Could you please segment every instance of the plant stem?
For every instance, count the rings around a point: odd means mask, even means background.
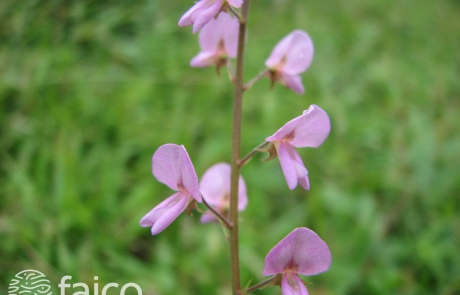
[[[253,84],[265,76],[269,73],[269,69],[264,69],[266,70],[261,71],[258,75],[248,82],[243,86],[244,91],[245,91],[251,88]]]
[[[225,224],[228,229],[232,228],[233,225],[223,216],[216,210],[210,205],[206,202],[204,198],[202,198],[203,204],[219,219]]]
[[[238,220],[238,188],[240,171],[240,167],[238,164],[240,155],[241,135],[242,107],[243,85],[243,75],[244,53],[246,34],[246,24],[250,0],[244,0],[241,10],[242,11],[239,28],[238,45],[236,63],[236,69],[234,85],[234,101],[233,118],[232,141],[231,166],[230,208],[229,217],[232,226],[230,229],[230,252],[232,280],[232,289],[233,295],[238,295],[241,288],[239,260]]]
[[[249,159],[253,156],[258,152],[261,152],[262,147],[263,148],[271,142],[264,141],[266,142],[264,142],[255,148],[248,154],[238,162],[239,166],[241,167],[245,165]]]
[[[276,275],[272,277],[253,286],[248,288],[246,291],[246,293],[249,293],[266,285],[272,282],[276,277]]]

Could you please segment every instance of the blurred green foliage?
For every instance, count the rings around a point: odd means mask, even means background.
[[[0,293],[4,294],[13,275],[24,269],[42,270],[56,286],[63,274],[73,276],[72,281],[92,284],[97,275],[101,286],[109,282],[140,284],[144,294],[230,294],[228,246],[218,225],[199,225],[199,213],[190,218],[184,214],[162,233],[154,237],[137,223],[143,215],[173,192],[151,176],[151,156],[162,143],[185,144],[199,176],[216,161],[229,161],[232,101],[232,86],[224,74],[217,78],[213,69],[191,69],[187,63],[199,50],[196,37],[189,28],[177,28],[177,20],[193,3],[186,1],[146,0],[72,0],[2,0],[0,6]],[[321,148],[299,150],[310,173],[311,191],[288,189],[277,160],[261,163],[259,154],[242,171],[249,189],[249,206],[241,216],[241,263],[243,284],[262,280],[263,259],[268,251],[293,228],[304,225],[316,231],[330,246],[334,259],[330,271],[308,279],[310,294],[460,294],[460,2],[455,0],[345,1],[264,0],[251,2],[246,60],[246,81],[259,72],[276,42],[297,27],[310,33],[315,45],[315,61],[303,76],[306,92],[302,97],[277,84],[271,91],[266,78],[245,94],[242,153],[249,151],[311,104],[320,105],[331,116],[332,132]],[[254,294],[280,294],[279,287],[254,292]]]

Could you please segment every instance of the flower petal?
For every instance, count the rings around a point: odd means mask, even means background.
[[[202,202],[202,197],[199,190],[198,179],[193,165],[187,152],[182,145],[182,152],[180,153],[181,169],[181,175],[182,183],[187,192],[198,202]]]
[[[143,227],[147,227],[152,226],[151,231],[152,235],[156,235],[162,231],[168,226],[184,211],[187,206],[193,199],[191,197],[187,197],[183,192],[178,192],[173,195],[162,202],[145,215],[140,221],[140,225]]]
[[[173,144],[166,144],[159,147],[152,157],[152,172],[159,182],[161,182],[165,184],[174,190],[178,191],[179,189],[178,185],[180,181],[181,175],[181,169],[180,154],[183,148],[183,147]]]
[[[292,36],[292,34],[289,34],[279,41],[273,50],[268,58],[265,62],[266,67],[274,69],[277,69],[286,57],[286,55],[288,52],[290,47]]]
[[[225,18],[226,19],[223,25],[226,28],[224,36],[224,46],[227,53],[229,57],[234,58],[237,56],[238,37],[239,33],[239,21],[235,18],[225,13],[221,13]]]
[[[216,53],[219,49],[219,43],[223,41],[225,49],[227,55],[231,57],[235,57],[237,49],[238,33],[239,24],[238,20],[226,13],[219,13],[217,18],[212,18],[201,30],[199,36],[199,44],[203,51],[212,52]]]
[[[308,295],[308,292],[303,282],[296,273],[289,272],[283,275],[281,283],[282,295]]]
[[[329,134],[330,130],[330,121],[327,113],[316,105],[311,105],[307,111],[305,111],[301,117],[301,120],[296,127],[294,132],[294,136],[290,143],[296,147],[311,147],[316,148],[322,144]]]
[[[216,217],[211,211],[206,211],[208,212],[203,213],[200,218],[200,222],[203,223],[207,223],[217,221],[219,220]]]
[[[201,10],[204,7],[209,6],[209,4],[210,0],[203,0],[199,1],[186,12],[180,19],[178,23],[179,26],[188,26],[193,24],[193,21],[191,17],[192,13],[193,13],[197,10]]]
[[[202,51],[191,60],[190,65],[190,66],[195,67],[204,67],[211,66],[216,64],[218,58],[215,54],[215,52],[206,52]]]
[[[198,180],[192,163],[184,147],[174,144],[165,144],[158,148],[152,158],[152,173],[157,179],[159,181],[165,184],[174,190],[179,191],[181,186],[194,198],[201,203],[201,196],[198,189]]]
[[[238,210],[241,211],[245,209],[247,205],[248,201],[247,194],[247,189],[244,180],[240,174],[238,188]]]
[[[306,70],[311,63],[313,58],[313,44],[308,34],[300,30],[296,30],[283,38],[275,47],[268,59],[266,60],[265,65],[269,68],[276,69],[290,75],[296,75]]]
[[[218,14],[222,6],[222,0],[200,0],[202,1],[206,1],[208,5],[208,6],[195,10],[190,16],[193,22],[193,28],[192,32],[194,33],[198,32],[198,31]]]
[[[285,73],[282,73],[283,81],[284,79],[285,86],[300,94],[304,94],[305,90],[301,80],[301,77],[297,75],[289,75]]]
[[[230,188],[230,165],[226,163],[218,163],[207,169],[201,178],[199,185],[199,188],[201,193],[209,205],[217,206],[221,204],[223,198],[228,197],[229,192]]]
[[[302,116],[300,116],[293,119],[288,122],[271,136],[267,137],[266,141],[272,142],[277,141],[281,141],[287,137],[294,134],[293,133],[294,131],[302,120]]]
[[[296,245],[296,241],[297,233],[298,228],[289,234],[270,250],[265,259],[265,267],[262,274],[266,276],[270,275],[274,275],[279,273],[283,273],[290,264],[293,258]]]
[[[298,182],[304,189],[309,190],[310,188],[309,180],[308,175],[308,171],[305,166],[302,160],[296,150],[292,145],[287,145],[287,149],[291,157],[292,161],[297,173]]]
[[[231,166],[226,163],[217,163],[211,167],[205,172],[200,181],[200,191],[203,196],[207,202],[211,205],[216,206],[220,206],[225,203],[229,201],[231,172]],[[244,180],[240,174],[239,181],[238,206],[239,211],[244,210],[247,204],[247,191],[246,186]]]
[[[309,229],[304,227],[300,228],[297,228],[290,233],[282,240],[270,250],[265,259],[265,268],[262,275],[272,275],[290,270],[297,273],[307,275],[314,275],[328,270],[331,263],[331,254],[326,244],[316,233]]]
[[[297,267],[297,273],[305,275],[315,275],[327,271],[331,264],[331,253],[326,243],[313,231],[307,228],[298,228],[292,233],[296,234],[296,244],[293,256],[293,262]]]
[[[286,180],[288,186],[290,190],[292,190],[297,186],[298,182],[298,176],[297,169],[288,150],[288,145],[290,144],[283,142],[279,142],[281,143],[275,144],[275,145],[282,170]]]
[[[291,35],[292,37],[290,41],[289,51],[286,54],[286,60],[285,64],[283,68],[283,72],[290,75],[295,75],[299,74],[303,72],[309,67],[311,63],[313,58],[314,50],[313,43],[310,37],[306,32],[299,30],[295,30]]]
[[[310,185],[309,181],[308,174],[303,177],[298,179],[298,183],[306,190],[310,190]]]

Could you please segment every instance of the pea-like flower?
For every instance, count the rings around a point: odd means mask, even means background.
[[[193,33],[199,32],[198,31],[213,18],[217,16],[220,12],[228,10],[228,5],[239,9],[243,2],[242,0],[200,0],[193,6],[183,15],[179,21],[178,26],[188,26],[193,24]]]
[[[281,287],[283,295],[309,295],[305,285],[298,275],[298,274],[310,276],[318,274],[327,271],[331,264],[331,253],[326,243],[313,231],[307,228],[302,227],[294,230],[270,250],[265,259],[265,267],[262,274],[266,276],[273,275],[281,275]]]
[[[299,30],[295,30],[280,41],[275,47],[265,64],[269,69],[268,74],[273,84],[276,81],[300,94],[304,94],[304,87],[299,74],[305,71],[310,65],[313,59],[314,49],[312,41],[308,34],[306,32]]]
[[[299,183],[304,189],[309,190],[310,186],[308,176],[308,172],[304,165],[302,160],[294,147],[300,148],[303,147],[310,147],[315,148],[321,145],[327,137],[330,131],[330,121],[327,113],[316,105],[311,105],[308,110],[304,111],[302,115],[289,121],[274,134],[265,140],[271,142],[275,149],[279,159],[288,186],[292,191]]]
[[[238,32],[239,24],[238,20],[225,13],[220,13],[217,18],[211,20],[201,29],[199,36],[199,43],[202,51],[192,59],[190,65],[193,67],[205,67],[215,65],[219,68],[226,64],[228,58],[234,58],[237,54]]]
[[[145,215],[140,221],[140,225],[144,227],[152,226],[151,231],[152,235],[158,234],[168,226],[189,206],[193,206],[195,201],[202,202],[202,198],[198,186],[198,179],[192,163],[186,149],[182,146],[171,144],[164,144],[154,154],[152,160],[152,172],[159,182],[161,182],[177,192],[162,202]]]
[[[230,190],[231,166],[226,163],[218,163],[209,168],[202,177],[199,184],[200,192],[207,203],[224,216],[228,212],[230,204]],[[238,210],[241,211],[245,209],[247,205],[247,189],[244,180],[240,174],[238,189]],[[200,219],[202,223],[205,223],[217,220],[214,214],[209,211],[207,211]]]

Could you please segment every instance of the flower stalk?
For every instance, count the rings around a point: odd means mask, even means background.
[[[229,229],[231,229],[233,226],[230,221],[229,221],[216,210],[210,205],[208,204],[204,198],[202,198],[203,203],[218,219],[225,224],[225,226]]]
[[[265,150],[261,150],[271,142],[269,142],[266,141],[259,145],[255,148],[249,153],[244,157],[241,159],[240,159],[238,163],[240,167],[244,166],[252,157],[253,156],[258,152],[261,152]]]
[[[241,288],[239,257],[238,220],[238,190],[240,170],[239,162],[241,145],[241,128],[242,114],[243,82],[244,51],[245,47],[247,18],[250,0],[245,0],[242,5],[241,10],[241,15],[239,29],[238,41],[234,87],[234,102],[233,117],[232,140],[231,165],[230,207],[229,219],[232,226],[230,229],[230,246],[232,285],[232,291],[233,295],[238,295]]]
[[[246,289],[244,293],[245,294],[249,293],[256,290],[260,288],[264,288],[264,287],[273,285],[274,283],[274,281],[280,277],[277,275],[274,276],[257,284]]]

